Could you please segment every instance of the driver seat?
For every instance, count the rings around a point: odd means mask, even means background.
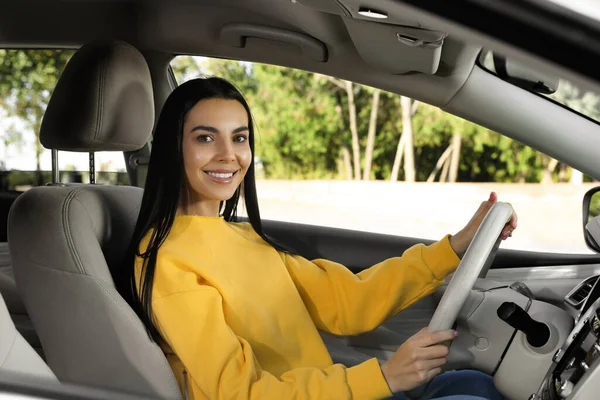
[[[181,399],[179,387],[165,356],[158,345],[150,340],[141,321],[116,290],[109,269],[119,267],[133,232],[142,197],[142,189],[137,187],[90,184],[38,186],[22,194],[15,202],[9,216],[8,234],[17,286],[40,338],[48,363],[60,381],[120,391],[152,398]],[[154,120],[154,104],[151,77],[147,63],[140,52],[127,43],[116,41],[108,43],[95,43],[84,46],[72,57],[61,76],[49,103],[40,131],[40,141],[46,148],[82,152],[111,151],[131,151],[141,148],[150,139]]]

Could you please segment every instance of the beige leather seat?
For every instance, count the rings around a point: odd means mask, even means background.
[[[141,188],[123,186],[79,185],[69,186],[50,186],[34,188],[21,195],[12,207],[9,217],[8,236],[17,286],[40,338],[49,365],[61,381],[119,390],[146,396],[173,399],[181,397],[175,378],[160,348],[150,341],[139,319],[115,289],[108,267],[119,266],[133,230],[142,196]],[[150,138],[154,120],[154,105],[151,79],[148,67],[142,55],[134,47],[122,42],[84,45],[71,59],[59,80],[44,116],[40,134],[41,142],[46,148],[86,152],[109,151],[130,151],[142,147]]]
[[[27,313],[24,305],[18,292],[15,280],[9,250],[8,242],[0,242],[0,295],[3,297],[5,305],[17,330],[23,337],[34,349],[38,354],[42,355],[42,350],[41,345],[30,318]]]
[[[0,375],[9,373],[12,374],[19,374],[47,380],[53,382],[57,382],[56,377],[34,349],[27,343],[17,330],[12,320],[2,296],[0,296]]]

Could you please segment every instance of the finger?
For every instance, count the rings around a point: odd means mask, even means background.
[[[513,229],[511,228],[513,227],[505,227],[502,231],[500,235],[503,240],[507,239],[507,238],[512,236]]]
[[[433,345],[428,347],[420,348],[418,358],[424,360],[431,360],[435,359],[444,358],[449,354],[449,348],[445,345]]]
[[[424,360],[420,362],[420,366],[422,371],[429,371],[440,367],[446,364],[447,360],[444,356],[443,358],[438,358],[426,360]]]
[[[417,342],[427,335],[428,335],[428,327],[425,327],[420,330],[408,339],[407,342]]]
[[[480,211],[491,208],[493,205],[493,204],[497,202],[498,197],[496,193],[495,192],[491,192],[489,198],[485,201],[482,202],[479,208],[479,212]]]
[[[431,370],[430,370],[427,375],[427,381],[429,381],[431,380],[435,377],[441,373],[441,368],[436,368]]]
[[[459,334],[455,331],[450,329],[448,330],[443,330],[435,332],[429,333],[419,338],[418,344],[422,347],[428,347],[432,345],[436,344],[455,339]]]
[[[517,224],[518,218],[517,214],[514,209],[511,203],[507,203],[511,208],[512,209],[512,213],[511,218],[507,224],[507,226],[513,227],[512,228],[513,230],[517,228]]]

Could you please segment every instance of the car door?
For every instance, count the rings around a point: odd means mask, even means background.
[[[582,202],[585,192],[597,185],[592,180],[565,164],[554,161],[547,155],[500,135],[495,145],[510,149],[502,156],[493,155],[493,150],[479,152],[480,158],[469,165],[461,164],[458,181],[453,181],[443,172],[447,167],[435,168],[424,183],[356,181],[350,182],[328,181],[259,182],[258,189],[263,217],[272,220],[265,223],[266,232],[308,259],[323,258],[342,263],[354,272],[359,272],[387,258],[397,256],[415,243],[429,243],[456,232],[464,226],[482,201],[487,199],[491,191],[497,192],[500,200],[511,203],[519,215],[519,227],[512,238],[501,245],[487,278],[508,286],[516,282],[524,283],[537,299],[564,308],[565,298],[582,280],[600,272],[600,259],[584,242],[582,222]],[[427,296],[371,332],[349,338],[337,338],[323,334],[333,355],[347,364],[373,356],[385,359],[406,339],[428,324],[437,306],[436,296]],[[460,129],[470,133],[461,135],[463,146],[476,146],[477,141],[490,133],[471,123],[451,125],[454,131]],[[420,158],[439,157],[438,165],[443,165],[444,148],[425,147],[420,149]],[[416,141],[422,135],[427,135],[427,127],[422,125],[413,132]],[[485,173],[485,168],[504,169],[506,173]],[[589,119],[589,116],[573,113],[572,118]],[[534,171],[541,165],[544,169],[541,176]],[[439,180],[436,173],[442,170]]]
[[[321,226],[269,220],[264,222],[264,228],[268,234],[286,245],[293,251],[309,259],[323,258],[342,263],[354,272],[359,272],[383,260],[400,255],[406,249],[418,243],[430,244],[433,240]],[[574,246],[570,252],[551,252],[551,244],[546,251],[532,251],[511,249],[508,242],[502,244],[486,278],[508,286],[520,281],[529,287],[536,299],[564,308],[565,297],[583,280],[600,272],[600,257],[590,251],[585,252],[582,235],[580,246]],[[437,306],[439,294],[425,297],[392,318],[375,330],[361,335],[341,338],[322,333],[327,345],[336,361],[352,365],[374,356],[383,359],[387,359],[401,343],[422,328],[427,326]],[[565,211],[566,218],[580,209],[579,203],[571,196],[565,203],[572,212]],[[528,214],[520,214],[520,222],[527,229]],[[348,226],[352,225],[352,216],[348,215]],[[531,232],[524,231],[517,234],[527,236]],[[579,231],[569,231],[573,235],[579,235]],[[556,189],[549,187],[548,193]],[[577,223],[582,224],[579,216]],[[531,209],[530,204],[525,209]]]

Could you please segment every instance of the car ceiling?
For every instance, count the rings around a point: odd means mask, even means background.
[[[357,0],[343,0],[347,4],[340,9],[337,5],[342,0],[221,0],[217,1],[203,0],[190,1],[176,0],[99,0],[44,1],[18,0],[4,6],[0,18],[0,47],[78,47],[85,43],[98,38],[115,37],[126,40],[142,49],[177,54],[195,54],[283,65],[334,76],[406,95],[434,105],[443,106],[449,101],[468,77],[480,49],[448,37],[443,46],[439,67],[435,75],[421,73],[393,74],[361,58],[347,28],[348,23],[356,22],[365,24],[361,29],[367,37],[362,38],[380,47],[380,52],[394,54],[399,63],[411,56],[412,48],[397,42],[384,45],[380,32],[368,32],[366,28],[377,23],[357,14]],[[302,55],[295,46],[271,40],[248,40],[245,48],[232,47],[220,39],[221,27],[240,22],[300,32],[313,37],[325,44],[328,50],[328,62],[316,62]],[[385,24],[404,25],[426,28],[421,22],[409,16],[394,14],[392,2],[378,1],[377,9],[388,9],[389,17]],[[315,5],[328,11],[316,9]]]
[[[133,44],[143,51],[173,54],[192,54],[275,64],[334,76],[401,94],[439,107],[508,136],[578,169],[596,179],[600,179],[600,158],[595,150],[600,148],[600,126],[582,118],[546,100],[515,87],[482,70],[475,63],[481,48],[481,41],[464,41],[470,35],[453,25],[395,0],[184,0],[11,0],[0,13],[0,47],[77,47],[98,38],[120,38]],[[304,56],[298,47],[278,40],[248,39],[243,47],[236,47],[223,37],[222,29],[236,23],[280,29],[320,42],[327,50],[326,63]],[[435,72],[402,72],[403,65],[415,59],[414,49],[395,40],[395,30],[406,26],[448,34],[442,47],[439,66]],[[387,12],[389,18],[384,22],[368,20],[357,14],[359,4]]]

